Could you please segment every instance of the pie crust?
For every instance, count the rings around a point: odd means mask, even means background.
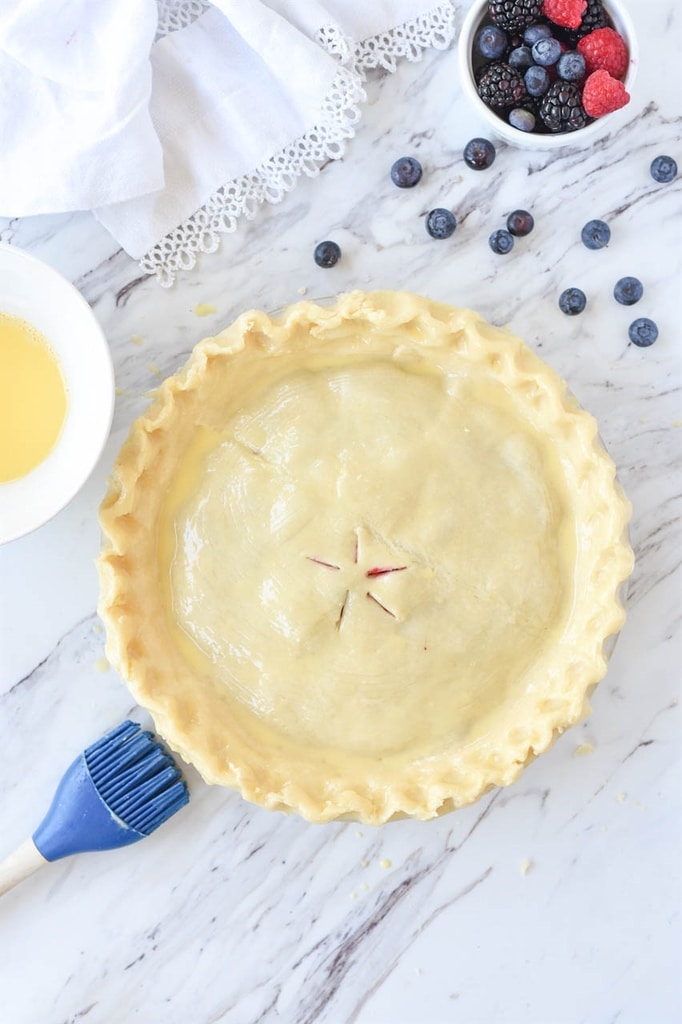
[[[164,382],[121,449],[100,514],[106,543],[98,561],[108,656],[168,743],[209,782],[236,787],[247,799],[319,822],[346,816],[371,824],[406,815],[424,820],[473,801],[490,787],[507,785],[566,728],[586,717],[590,691],[607,670],[605,644],[625,620],[618,593],[634,564],[626,533],[630,509],[592,419],[566,392],[564,382],[520,340],[473,313],[400,292],[354,292],[323,306],[301,301],[274,318],[256,310],[244,314],[218,336],[199,342],[184,368]]]

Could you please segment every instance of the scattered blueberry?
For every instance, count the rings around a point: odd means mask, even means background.
[[[570,316],[574,316],[582,313],[586,305],[586,297],[584,292],[580,289],[576,287],[571,287],[562,292],[559,299],[559,306],[562,312]]]
[[[548,67],[556,64],[562,54],[561,43],[552,37],[538,39],[532,46],[532,55],[536,64],[544,67]]]
[[[531,97],[540,97],[544,95],[549,88],[550,82],[549,74],[546,69],[537,65],[533,65],[525,72],[524,79],[527,91]]]
[[[639,347],[647,347],[653,344],[656,340],[658,336],[658,327],[650,318],[637,318],[630,326],[628,331],[631,342]]]
[[[575,51],[567,51],[560,56],[557,65],[557,72],[560,78],[566,81],[575,82],[582,80],[585,76],[586,72],[586,64],[583,55]]]
[[[519,237],[523,237],[529,234],[534,228],[534,219],[528,211],[522,210],[515,210],[507,217],[507,230],[514,236]]]
[[[643,292],[643,286],[639,279],[632,277],[623,277],[617,281],[614,287],[614,297],[618,303],[629,306],[635,304],[642,298]]]
[[[524,32],[523,37],[524,41],[527,45],[531,46],[540,39],[551,37],[552,32],[548,24],[535,24],[527,27]]]
[[[341,250],[339,246],[336,242],[330,240],[326,240],[319,243],[314,250],[314,259],[317,265],[323,268],[331,268],[337,263],[341,255]]]
[[[426,222],[426,229],[429,235],[436,239],[447,239],[454,233],[457,223],[455,216],[450,210],[442,208],[436,208],[427,215]]]
[[[391,168],[391,180],[397,187],[405,189],[414,187],[420,180],[422,176],[422,167],[418,160],[412,157],[402,157],[394,162]]]
[[[587,248],[593,250],[597,250],[606,247],[610,240],[611,234],[610,229],[606,223],[600,220],[590,220],[583,228],[581,234],[582,241]]]
[[[513,247],[514,243],[514,239],[510,232],[504,229],[498,229],[491,234],[489,238],[489,243],[490,247],[494,253],[502,255],[509,253]]]
[[[511,126],[519,130],[527,132],[531,132],[535,129],[536,120],[535,115],[530,111],[523,108],[516,108],[509,112],[508,122]]]
[[[463,154],[465,162],[470,168],[477,170],[481,170],[489,168],[495,160],[496,152],[494,145],[488,140],[483,138],[473,138],[465,146]]]
[[[507,62],[514,69],[524,71],[533,64],[533,60],[530,47],[526,45],[522,45],[510,51]]]
[[[494,60],[502,56],[505,52],[508,46],[508,39],[506,34],[502,29],[495,25],[485,25],[479,31],[475,40],[475,47],[482,56],[487,59]]]
[[[678,169],[676,161],[672,157],[665,155],[658,155],[652,162],[650,168],[650,172],[653,179],[659,183],[669,183],[676,177]]]

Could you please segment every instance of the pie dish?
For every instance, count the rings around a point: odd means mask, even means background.
[[[626,532],[631,509],[615,478],[615,466],[599,441],[596,422],[566,392],[564,382],[519,339],[485,322],[478,314],[402,292],[353,292],[326,306],[301,301],[274,319],[259,310],[245,313],[221,333],[198,344],[184,368],[165,382],[121,449],[100,514],[105,540],[98,567],[108,655],[168,743],[209,782],[236,787],[249,800],[320,822],[344,816],[375,824],[406,815],[424,820],[474,801],[489,788],[513,783],[528,762],[589,712],[588,695],[606,671],[605,643],[624,623],[619,591],[634,563]]]

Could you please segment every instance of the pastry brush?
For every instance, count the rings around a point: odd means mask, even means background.
[[[126,721],[86,749],[70,766],[62,778],[47,814],[32,836],[0,863],[0,896],[48,863],[76,853],[117,848],[131,844],[151,834],[189,800],[187,787],[172,757],[155,737],[132,721]]]

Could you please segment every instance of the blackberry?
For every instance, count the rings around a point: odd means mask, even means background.
[[[526,87],[522,76],[505,62],[493,62],[486,67],[478,82],[478,93],[485,104],[491,108],[504,109],[515,107],[526,95]]]
[[[518,107],[530,112],[537,117],[538,111],[538,98],[528,95],[519,102]]]
[[[584,127],[591,122],[582,105],[582,95],[581,90],[575,83],[558,81],[551,85],[543,98],[539,108],[540,118],[551,133],[575,131]]]
[[[602,0],[588,0],[586,10],[582,18],[581,24],[577,32],[578,39],[597,29],[611,26],[609,18],[603,6]]]
[[[542,0],[490,0],[488,13],[492,21],[501,28],[510,33],[523,32],[525,28],[537,21],[541,14]]]

